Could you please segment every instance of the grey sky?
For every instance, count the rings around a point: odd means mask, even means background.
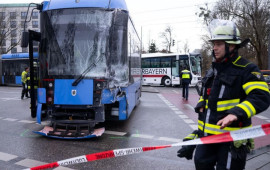
[[[139,34],[141,37],[141,28],[143,31],[143,42],[145,51],[148,47],[149,42],[155,41],[159,49],[165,48],[160,37],[160,33],[165,30],[166,26],[170,25],[173,29],[173,36],[175,40],[176,44],[172,49],[174,51],[182,51],[184,43],[188,41],[190,52],[201,47],[201,38],[202,34],[206,34],[206,30],[202,24],[201,20],[194,14],[199,11],[199,6],[203,6],[206,2],[207,3],[212,6],[216,0],[168,0],[164,1],[150,0],[126,0],[132,18]],[[42,0],[13,0],[9,3],[27,3],[33,2],[38,3],[42,2]],[[0,3],[8,3],[6,0],[0,0]]]

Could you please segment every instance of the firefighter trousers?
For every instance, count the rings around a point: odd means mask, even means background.
[[[245,169],[246,159],[247,153],[243,153],[241,157],[234,157],[231,152],[232,142],[227,142],[229,143],[211,144],[197,145],[197,146],[194,159],[195,163],[196,170],[215,170],[213,169],[220,170],[241,170]]]

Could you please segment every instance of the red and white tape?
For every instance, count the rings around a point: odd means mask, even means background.
[[[270,133],[270,124],[265,124],[257,126],[256,126],[235,131],[222,133],[223,134],[209,136],[188,141],[173,144],[169,145],[158,146],[148,147],[141,147],[133,148],[119,149],[107,151],[96,153],[85,155],[64,160],[34,167],[25,170],[37,170],[44,169],[53,168],[61,166],[65,166],[98,160],[116,157],[128,155],[145,152],[148,151],[161,149],[178,146],[189,145],[209,144],[218,143],[229,142],[233,141],[259,137],[269,135]]]

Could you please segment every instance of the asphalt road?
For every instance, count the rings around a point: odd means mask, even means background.
[[[41,129],[42,125],[36,124],[34,119],[31,118],[30,114],[29,105],[30,99],[20,100],[21,87],[0,87],[0,170],[10,169],[13,170],[26,168],[43,164],[88,154],[117,149],[137,147],[166,145],[178,142],[197,127],[196,114],[194,114],[193,108],[198,99],[195,89],[190,89],[190,96],[188,101],[182,100],[181,93],[179,88],[152,87],[144,86],[140,103],[127,121],[117,122],[107,122],[98,125],[106,128],[106,132],[100,137],[84,140],[62,140],[43,137],[33,133],[32,131]],[[107,170],[116,169],[120,170],[145,169],[172,170],[177,169],[190,170],[194,169],[193,161],[177,158],[176,153],[179,148],[174,147],[172,148],[164,149],[126,156],[73,165],[66,167],[60,167],[55,169],[100,169]],[[270,120],[269,109],[261,115],[262,124]]]

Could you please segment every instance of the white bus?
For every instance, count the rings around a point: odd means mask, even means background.
[[[171,86],[180,85],[180,80],[179,75],[182,70],[186,67],[187,69],[188,67],[191,72],[192,76],[191,86],[195,86],[197,82],[201,79],[201,59],[200,54],[191,54],[166,53],[151,53],[147,54],[142,54],[142,62],[143,85],[158,85]]]

